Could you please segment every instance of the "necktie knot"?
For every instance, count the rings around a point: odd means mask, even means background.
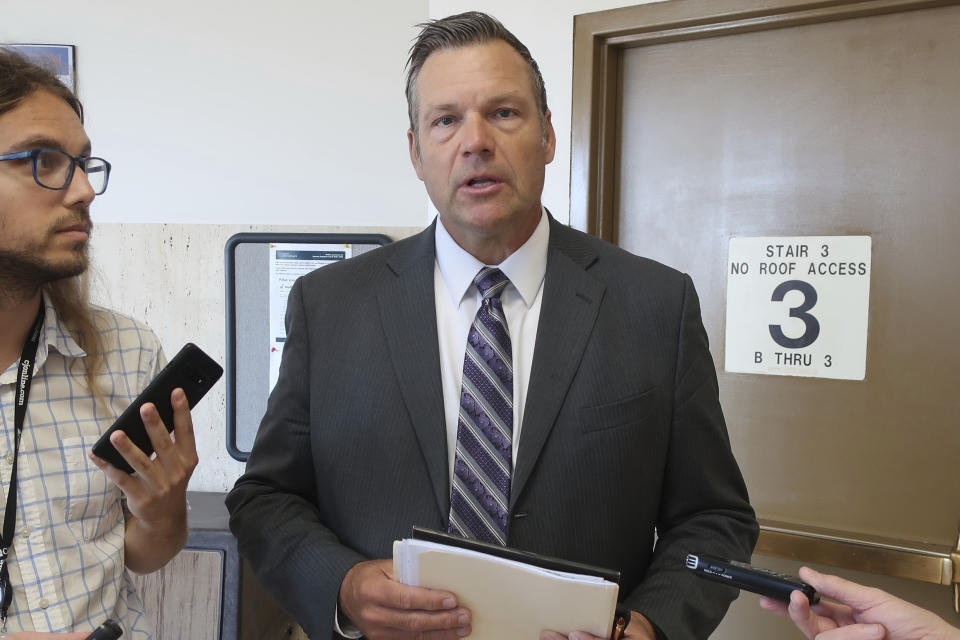
[[[500,269],[491,267],[485,267],[478,272],[474,279],[474,283],[480,292],[484,300],[493,299],[498,299],[510,281],[507,277]]]

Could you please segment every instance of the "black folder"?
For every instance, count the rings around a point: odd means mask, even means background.
[[[411,538],[436,543],[488,554],[497,557],[524,563],[544,569],[599,577],[619,585],[621,576],[619,571],[567,560],[471,539],[464,538],[450,534],[417,526],[413,526]]]

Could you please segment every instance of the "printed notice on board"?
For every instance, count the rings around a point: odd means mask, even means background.
[[[325,265],[351,257],[352,253],[351,244],[296,244],[269,244],[269,320],[269,339],[270,361],[269,392],[273,389],[278,378],[283,346],[286,337],[285,324],[285,316],[288,297],[291,289],[297,278]]]
[[[727,270],[726,351],[725,369],[732,372],[858,380],[865,379],[871,260],[871,238],[867,236],[807,236],[788,237],[730,238]]]

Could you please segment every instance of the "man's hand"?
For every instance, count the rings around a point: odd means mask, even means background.
[[[457,606],[456,596],[450,592],[403,585],[394,580],[391,560],[373,560],[356,564],[347,573],[341,585],[338,601],[339,611],[345,616],[371,640],[413,639],[422,640],[453,640],[470,634],[471,611]]]
[[[800,578],[837,603],[822,602],[810,608],[808,598],[798,591],[792,593],[789,605],[765,597],[760,599],[760,607],[788,617],[809,639],[826,640],[960,640],[960,631],[932,613],[893,596],[881,590],[860,585],[832,575],[821,574],[804,566],[800,571]]]
[[[152,403],[145,403],[139,410],[155,452],[154,456],[148,457],[121,431],[114,432],[110,438],[111,443],[136,472],[131,476],[92,454],[90,458],[123,492],[127,499],[127,507],[132,517],[128,518],[125,539],[125,559],[127,567],[138,573],[149,573],[161,567],[181,549],[187,538],[186,490],[189,479],[198,462],[193,427],[188,402],[183,390],[178,388],[171,393],[171,401],[174,411],[174,429],[171,437]]]
[[[631,620],[624,633],[623,640],[656,640],[656,634],[652,625],[645,616],[633,610],[630,615]],[[540,633],[540,640],[609,640],[609,638],[601,638],[582,631],[576,631],[567,636],[554,631],[545,630]]]

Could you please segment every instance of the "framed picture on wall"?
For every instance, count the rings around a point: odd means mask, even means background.
[[[76,82],[75,49],[72,45],[35,44],[0,44],[1,47],[13,50],[32,61],[50,70],[68,87],[76,93],[77,89]]]

